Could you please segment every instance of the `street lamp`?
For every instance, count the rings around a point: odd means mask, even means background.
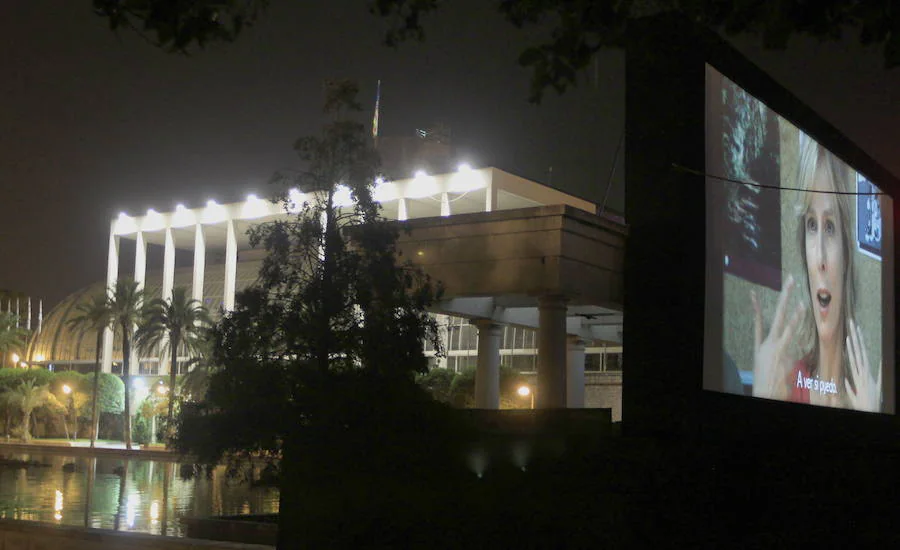
[[[517,390],[518,395],[522,397],[527,397],[530,395],[531,399],[530,400],[530,408],[534,410],[534,394],[531,390],[529,386],[525,385],[521,385]]]

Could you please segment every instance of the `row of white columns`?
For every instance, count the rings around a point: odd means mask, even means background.
[[[561,296],[543,296],[539,300],[537,389],[535,387],[535,408],[584,408],[584,382],[585,342],[577,337],[566,335],[566,299]],[[472,322],[478,329],[477,357],[475,387],[475,408],[499,409],[499,375],[502,326],[489,319],[479,319]]]
[[[236,290],[237,270],[237,241],[233,219],[222,220],[226,227],[225,276],[223,292],[223,308],[227,311],[233,310]],[[206,239],[202,223],[196,223],[194,233],[194,244],[193,271],[191,298],[202,303],[204,298],[203,294],[206,259]],[[164,233],[163,272],[161,298],[165,301],[170,301],[173,295],[176,245],[171,226],[161,229]],[[147,266],[147,246],[144,231],[136,231],[135,236],[135,254],[134,277],[138,290],[143,290],[145,286]],[[120,236],[115,233],[115,222],[113,222],[109,242],[107,276],[106,280],[108,292],[112,293],[117,283],[119,270]],[[113,332],[109,327],[104,333],[103,341],[102,368],[103,372],[112,372]],[[139,359],[138,350],[133,345],[130,357],[131,368],[134,372]],[[160,360],[161,374],[163,364],[171,368],[161,356]]]
[[[497,209],[498,197],[497,189],[493,185],[489,185],[485,188],[486,194],[484,208],[484,212],[490,212]],[[452,215],[452,211],[450,195],[447,191],[440,193],[440,215],[443,217],[448,217]],[[397,219],[400,221],[405,221],[409,219],[408,210],[408,198],[397,198],[398,208]]]

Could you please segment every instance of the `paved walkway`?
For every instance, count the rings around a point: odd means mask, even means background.
[[[47,440],[33,439],[27,443],[17,439],[0,438],[0,452],[6,451],[17,452],[49,452],[55,454],[64,454],[78,456],[112,456],[157,460],[187,462],[194,462],[193,457],[180,455],[174,451],[168,450],[160,445],[146,446],[134,445],[131,450],[126,449],[124,443],[107,441],[97,442],[95,448],[91,449],[87,440],[66,441],[57,439]]]

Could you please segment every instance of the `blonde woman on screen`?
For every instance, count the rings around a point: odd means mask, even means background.
[[[768,334],[764,335],[760,304],[754,292],[751,297],[755,313],[754,396],[860,410],[881,411],[881,365],[873,378],[866,351],[864,335],[854,320],[855,288],[852,255],[851,195],[845,194],[849,176],[847,166],[810,138],[801,139],[797,186],[804,190],[799,207],[799,245],[806,272],[799,285],[792,275],[786,278]],[[796,288],[801,291],[800,305],[789,307],[791,293]],[[802,354],[800,360],[790,356],[791,345],[796,339]]]

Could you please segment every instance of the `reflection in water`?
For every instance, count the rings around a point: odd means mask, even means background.
[[[183,518],[222,515],[275,513],[278,509],[278,493],[275,489],[251,487],[229,481],[222,467],[213,470],[209,476],[201,475],[185,481],[176,474],[177,463],[131,459],[95,458],[20,453],[6,454],[6,458],[36,461],[43,465],[24,468],[0,466],[0,518],[51,522],[61,524],[179,536],[184,536]]]

